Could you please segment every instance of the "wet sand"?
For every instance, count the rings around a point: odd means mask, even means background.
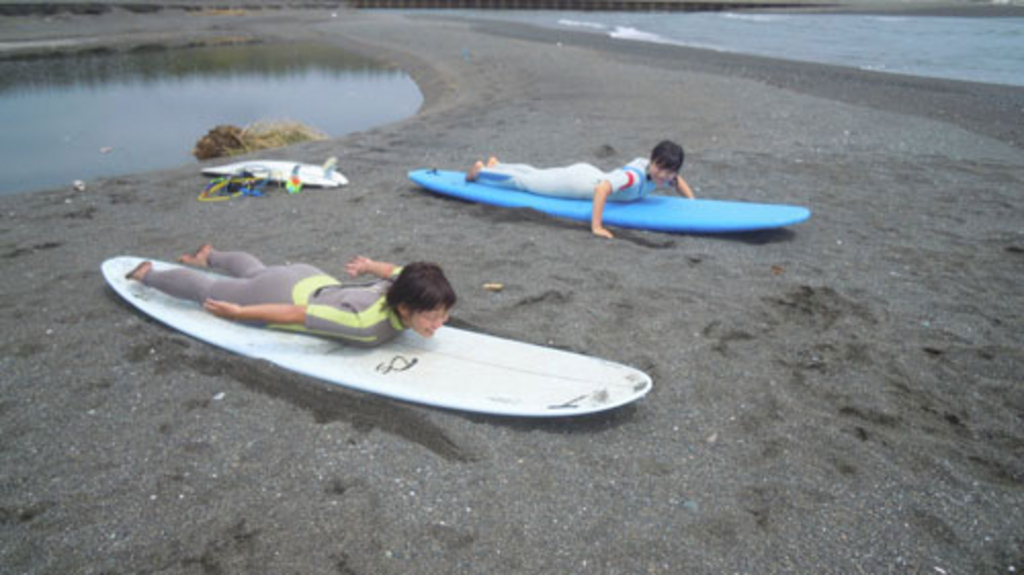
[[[0,42],[98,38],[118,49],[236,34],[272,41],[316,38],[377,57],[411,73],[425,94],[424,108],[410,120],[335,140],[299,145],[274,155],[315,162],[334,154],[353,183],[344,189],[204,205],[194,199],[204,183],[195,166],[89,182],[85,193],[64,189],[0,197],[0,350],[0,564],[4,573],[998,573],[1024,569],[1024,196],[1024,144],[1020,124],[1024,89],[918,79],[608,40],[600,37],[435,17],[308,10],[216,16],[177,12],[14,18]],[[399,262],[427,258],[443,264],[461,296],[453,325],[628,363],[652,374],[656,388],[638,404],[599,416],[555,421],[493,418],[419,407],[337,388],[213,349],[147,320],[105,287],[98,266],[118,253],[171,259],[204,241],[255,251],[271,263],[302,260],[336,271],[355,253]],[[789,230],[734,236],[673,235],[618,230],[614,242],[595,238],[582,224],[444,199],[417,190],[404,175],[417,167],[460,168],[485,154],[542,165],[586,160],[609,168],[644,154],[664,136],[679,140],[688,151],[684,175],[700,197],[805,204],[815,215]],[[498,294],[481,288],[486,281],[506,284]]]

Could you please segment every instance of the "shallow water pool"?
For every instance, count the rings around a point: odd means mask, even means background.
[[[422,103],[422,93],[406,73],[384,68],[370,60],[330,46],[315,44],[283,45],[242,45],[180,49],[149,49],[130,52],[0,61],[0,154],[4,168],[0,172],[0,194],[70,186],[71,182],[177,166],[196,161],[190,153],[197,140],[213,127],[222,124],[244,126],[257,121],[294,120],[336,137],[413,116]],[[321,163],[327,158],[303,158],[310,163]]]

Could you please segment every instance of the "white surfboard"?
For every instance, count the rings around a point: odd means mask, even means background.
[[[249,160],[220,166],[207,167],[202,169],[203,174],[209,176],[227,176],[239,174],[245,172],[260,177],[265,177],[274,182],[284,183],[296,172],[303,185],[317,187],[335,187],[344,186],[349,183],[347,178],[340,172],[332,168],[291,161],[273,160]]]
[[[612,409],[640,399],[653,387],[649,375],[625,365],[581,355],[443,326],[428,340],[409,330],[394,341],[373,349],[354,348],[332,339],[248,326],[210,315],[194,302],[174,298],[123,277],[144,260],[136,257],[122,256],[107,260],[101,265],[104,278],[117,293],[144,313],[194,338],[245,356],[266,360],[288,370],[354,389],[431,406],[506,416],[555,417],[582,415]],[[170,269],[178,265],[154,260],[154,269]]]

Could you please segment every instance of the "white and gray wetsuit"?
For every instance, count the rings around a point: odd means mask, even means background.
[[[647,177],[648,159],[637,158],[625,166],[609,172],[605,172],[594,166],[586,163],[579,163],[564,167],[546,168],[538,168],[525,164],[510,164],[500,163],[495,166],[480,171],[476,182],[497,187],[513,189],[546,196],[571,199],[592,199],[595,187],[602,181],[606,180],[611,183],[613,192],[607,200],[618,202],[634,201],[648,195],[657,185]]]

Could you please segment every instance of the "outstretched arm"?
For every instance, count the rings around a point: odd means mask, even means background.
[[[674,187],[678,193],[690,199],[696,199],[694,194],[685,180],[680,175],[676,175],[674,183]]]
[[[203,307],[212,314],[219,317],[232,320],[279,324],[304,324],[306,316],[306,307],[290,304],[262,304],[245,306],[223,301],[209,299],[204,302]]]
[[[591,224],[592,233],[599,236],[607,238],[614,238],[613,234],[603,226],[603,213],[608,198],[612,192],[612,186],[609,181],[603,180],[595,187],[594,191]]]
[[[345,269],[348,274],[353,277],[366,273],[368,273],[382,279],[388,279],[392,274],[397,266],[394,264],[386,262],[379,262],[363,256],[357,256],[350,261],[345,265]]]

